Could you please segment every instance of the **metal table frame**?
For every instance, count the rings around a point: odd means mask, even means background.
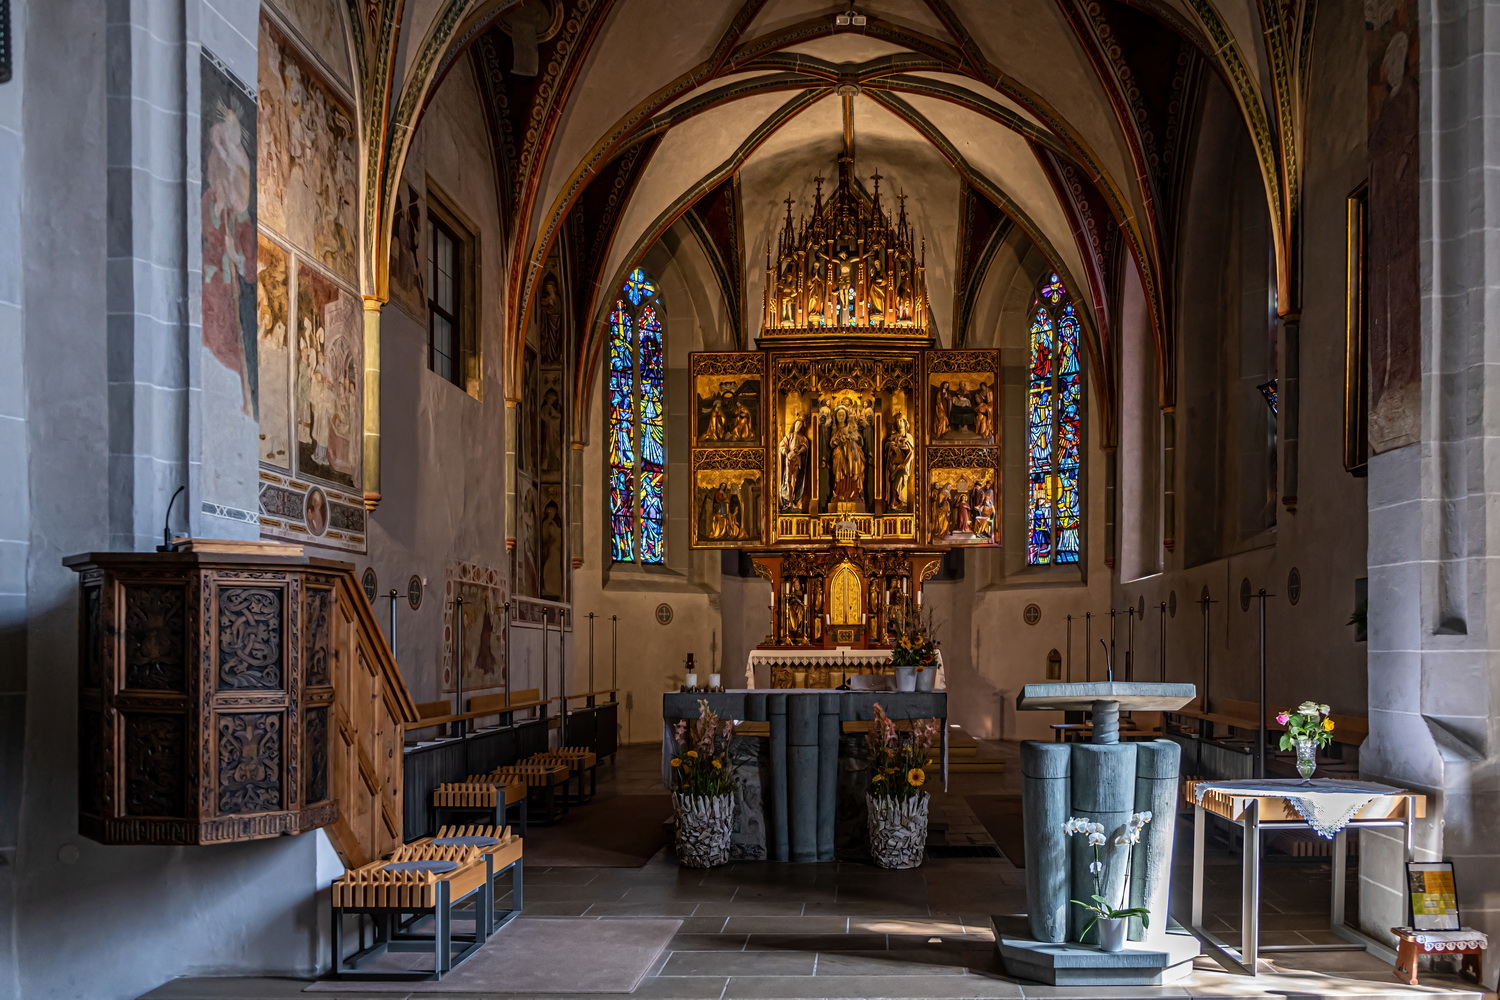
[[[1241,818],[1237,820],[1205,807],[1200,799],[1194,803],[1193,860],[1190,930],[1216,953],[1214,957],[1232,971],[1256,977],[1261,954],[1274,952],[1391,951],[1385,944],[1345,924],[1347,853],[1347,830],[1352,829],[1402,827],[1406,861],[1413,856],[1413,822],[1420,793],[1404,792],[1387,797],[1405,799],[1401,818],[1352,819],[1335,834],[1332,861],[1330,929],[1349,943],[1341,944],[1260,945],[1260,884],[1262,837],[1263,830],[1312,829],[1305,820],[1261,820],[1259,795],[1233,796],[1246,800]],[[1240,947],[1233,947],[1203,926],[1203,892],[1207,817],[1212,815],[1242,827],[1242,885]]]

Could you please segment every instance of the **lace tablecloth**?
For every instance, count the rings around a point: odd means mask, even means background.
[[[1474,929],[1464,928],[1457,930],[1418,930],[1411,928],[1399,928],[1400,932],[1413,940],[1425,949],[1436,951],[1461,950],[1477,947],[1487,949],[1487,935]]]
[[[1331,839],[1366,805],[1377,797],[1406,794],[1406,790],[1384,784],[1348,779],[1315,779],[1308,786],[1299,778],[1285,779],[1249,779],[1200,782],[1195,789],[1196,799],[1201,804],[1205,792],[1216,791],[1230,795],[1279,797],[1286,799],[1320,836]]]

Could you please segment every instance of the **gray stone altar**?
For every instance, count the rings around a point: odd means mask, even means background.
[[[842,723],[872,720],[876,702],[893,720],[937,718],[947,723],[947,695],[943,692],[868,692],[810,689],[765,691],[691,692],[668,693],[663,696],[663,777],[672,748],[671,726],[679,720],[697,718],[701,699],[722,719],[768,723],[766,737],[736,737],[730,748],[730,762],[736,773],[736,828],[731,859],[818,862],[853,857],[863,841],[863,784],[849,780],[862,765],[862,741],[843,734]],[[942,761],[946,780],[947,724],[942,729]],[[858,821],[846,804],[858,798]]]
[[[1170,982],[1187,975],[1200,949],[1197,940],[1167,918],[1181,747],[1167,739],[1120,743],[1119,712],[1124,710],[1173,711],[1196,696],[1193,684],[1107,682],[1027,685],[1016,701],[1019,710],[1084,710],[1092,712],[1092,743],[1022,742],[1021,755],[1028,912],[1025,918],[996,917],[996,944],[1008,971],[1015,975],[1056,985],[1149,985]],[[1103,824],[1110,841],[1104,851],[1106,883],[1102,895],[1111,900],[1128,899],[1127,907],[1148,907],[1152,917],[1149,931],[1132,919],[1126,951],[1111,954],[1079,940],[1091,914],[1070,901],[1091,896],[1093,853],[1083,836],[1066,836],[1062,827],[1071,816]],[[1138,845],[1115,846],[1113,841],[1135,812],[1152,812]],[[1127,887],[1125,854],[1133,851]]]

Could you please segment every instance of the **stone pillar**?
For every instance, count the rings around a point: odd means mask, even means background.
[[[1072,753],[1070,790],[1071,806],[1070,815],[1103,824],[1108,843],[1099,851],[1106,877],[1100,894],[1112,901],[1121,900],[1125,887],[1125,848],[1114,845],[1114,838],[1124,831],[1134,806],[1137,745],[1129,743],[1102,744],[1076,743],[1068,745]],[[1093,874],[1088,870],[1096,855],[1083,835],[1068,837],[1068,864],[1073,898],[1086,898],[1092,894]],[[1083,928],[1092,916],[1080,906],[1069,906],[1069,938],[1080,941]]]
[[[769,748],[771,759],[771,782],[769,835],[772,860],[784,862],[791,860],[789,845],[788,789],[788,694],[778,692],[768,695],[766,701],[770,735]]]
[[[1070,786],[1071,747],[1066,744],[1026,741],[1021,744],[1021,756],[1026,885],[1031,935],[1040,942],[1060,943],[1068,939],[1069,881],[1068,866],[1056,862],[1067,855],[1069,838],[1063,833],[1063,824],[1069,818],[1071,805]]]
[[[822,694],[817,696],[818,706],[818,766],[817,857],[819,861],[835,861],[835,830],[837,806],[837,787],[839,767],[839,750],[841,731],[838,694]]]
[[[1500,913],[1492,889],[1500,880],[1500,848],[1491,832],[1500,826],[1500,652],[1500,589],[1495,589],[1494,555],[1500,553],[1500,521],[1493,504],[1500,485],[1500,409],[1495,404],[1500,362],[1500,174],[1492,168],[1500,109],[1500,0],[1476,0],[1455,4],[1413,0],[1392,5],[1366,37],[1370,79],[1383,87],[1371,121],[1371,259],[1392,262],[1381,276],[1372,318],[1368,581],[1369,738],[1360,751],[1361,775],[1429,793],[1428,818],[1417,830],[1417,860],[1452,859],[1464,923],[1493,935],[1500,934]],[[1372,830],[1361,833],[1360,926],[1379,938],[1406,919],[1400,831]],[[1421,119],[1412,147],[1421,164],[1416,201],[1400,219],[1378,216],[1409,180],[1402,138],[1413,134],[1403,115]],[[1420,345],[1399,358],[1381,354],[1382,330],[1398,340],[1412,316],[1420,321]],[[1389,87],[1390,67],[1412,66],[1391,57],[1403,42],[1416,46],[1418,75]],[[1419,262],[1397,241],[1403,222],[1420,224]],[[1421,370],[1395,382],[1388,375],[1406,361]],[[1493,990],[1497,971],[1492,963],[1485,984]],[[1421,297],[1398,313],[1404,295]],[[1421,270],[1405,276],[1398,264]]]
[[[364,391],[363,482],[364,502],[367,510],[374,511],[381,500],[380,379],[381,355],[381,311],[385,299],[366,295],[364,299]]]
[[[820,817],[818,794],[820,780],[819,755],[819,696],[815,694],[795,693],[787,696],[787,738],[786,757],[788,773],[786,806],[790,839],[790,860],[794,862],[811,862],[820,860],[818,849]]]
[[[1143,929],[1138,921],[1132,920],[1130,937],[1135,940],[1160,940],[1166,933],[1175,824],[1178,799],[1181,746],[1169,739],[1137,742],[1134,806],[1136,812],[1150,811],[1154,816],[1144,829],[1141,841],[1134,849],[1130,898],[1132,906],[1144,906],[1157,916],[1149,929]]]

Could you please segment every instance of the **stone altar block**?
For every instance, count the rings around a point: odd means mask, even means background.
[[[997,947],[1007,968],[1015,975],[1058,985],[1121,984],[1151,985],[1174,981],[1191,972],[1191,959],[1200,952],[1196,940],[1169,923],[1168,906],[1181,747],[1168,740],[1119,743],[1119,710],[1168,711],[1179,709],[1195,696],[1194,684],[1108,682],[1026,685],[1016,702],[1019,710],[1085,710],[1093,712],[1093,742],[1065,744],[1027,741],[1021,747],[1022,791],[1026,837],[1027,935],[997,916]],[[1106,898],[1149,909],[1153,918],[1149,931],[1132,919],[1126,952],[1112,954],[1078,940],[1091,914],[1069,901],[1092,894],[1091,864],[1095,855],[1083,836],[1065,836],[1062,825],[1072,816],[1103,824],[1110,841],[1104,850]],[[1137,845],[1118,847],[1112,841],[1136,811],[1154,814]],[[1129,886],[1126,882],[1126,851],[1133,852]]]

